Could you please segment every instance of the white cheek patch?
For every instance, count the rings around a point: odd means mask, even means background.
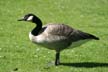
[[[33,16],[29,16],[31,17],[28,17],[27,21],[29,21],[33,19]]]

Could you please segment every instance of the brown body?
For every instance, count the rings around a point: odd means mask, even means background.
[[[30,32],[29,36],[30,40],[35,43],[43,46],[49,49],[55,50],[59,52],[60,51],[64,49],[69,47],[71,45],[72,48],[80,45],[90,40],[95,39],[96,39],[96,37],[90,34],[86,33],[83,32],[72,28],[66,25],[62,24],[49,24],[47,25],[42,27],[42,28],[37,36],[33,36]]]

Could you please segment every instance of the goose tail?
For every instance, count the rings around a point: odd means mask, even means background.
[[[99,37],[97,37],[93,35],[89,35],[92,39],[99,40]]]

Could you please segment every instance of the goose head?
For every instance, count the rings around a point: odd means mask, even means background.
[[[26,21],[35,23],[40,24],[42,24],[41,20],[35,15],[31,13],[29,14],[27,14],[22,18],[17,21]]]
[[[36,15],[32,14],[27,14],[22,18],[17,21],[26,21],[31,22],[36,24],[36,26],[31,32],[34,36],[38,35],[40,30],[42,29],[42,22],[41,21]]]

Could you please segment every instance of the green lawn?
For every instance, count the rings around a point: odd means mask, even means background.
[[[0,0],[0,72],[108,72],[108,0]],[[95,35],[99,37],[101,39],[98,41],[94,41],[96,40],[87,43],[79,47],[72,49],[68,49],[64,51],[61,52],[61,61],[63,64],[59,66],[53,66],[46,68],[47,63],[51,61],[54,61],[55,57],[55,52],[51,50],[49,50],[43,47],[41,47],[30,42],[29,37],[28,39],[28,34],[34,26],[32,23],[24,22],[18,22],[17,19],[18,19],[22,16],[23,16],[28,13],[33,13],[38,16],[40,17],[44,24],[49,23],[64,23],[70,26],[78,29]]]

